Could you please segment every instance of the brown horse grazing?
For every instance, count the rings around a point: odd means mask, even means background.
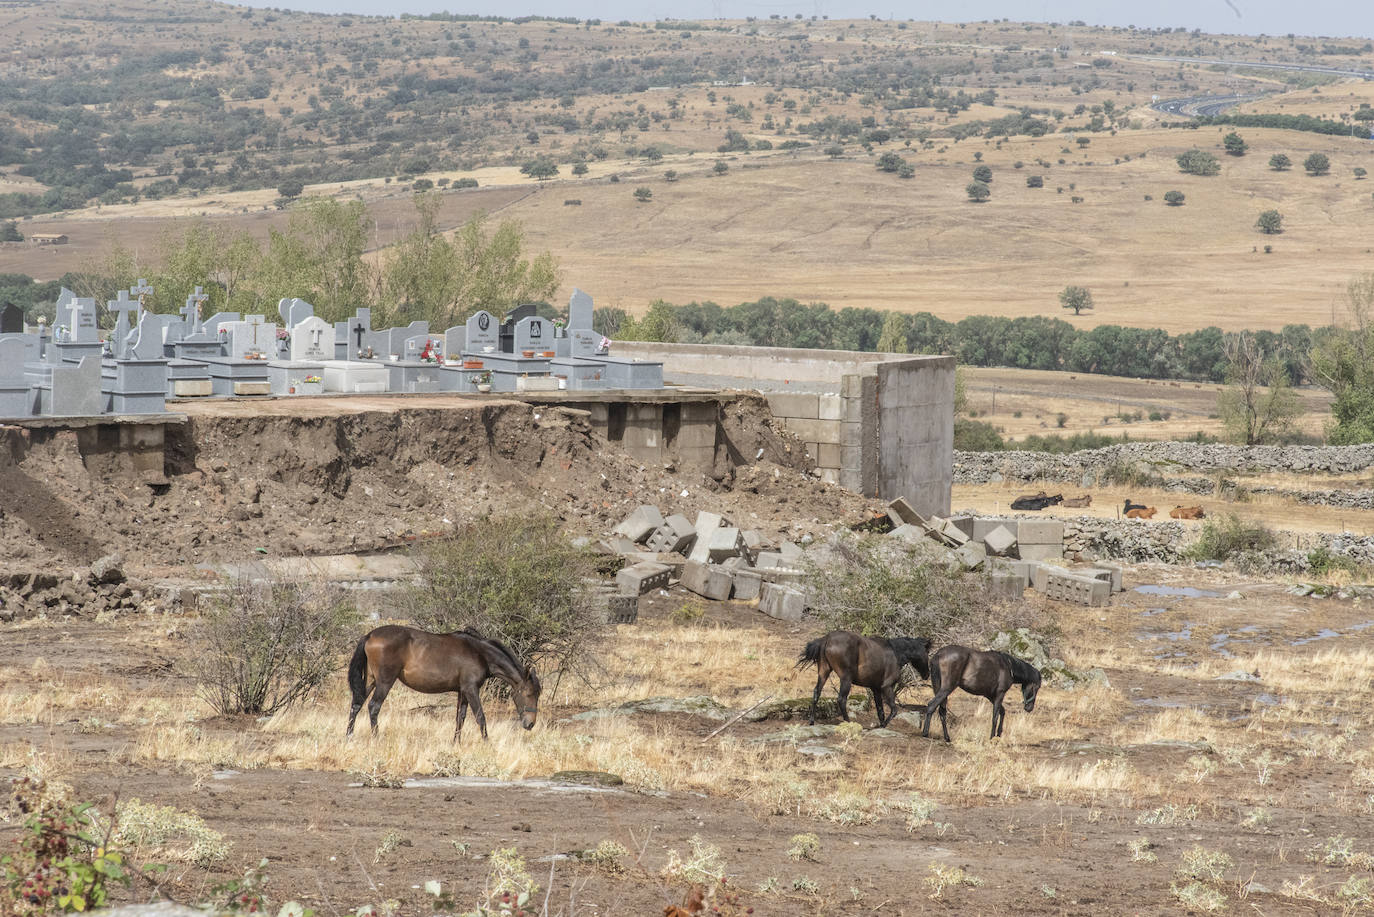
[[[515,705],[525,729],[534,727],[541,684],[533,669],[520,663],[510,649],[498,641],[486,639],[470,631],[437,634],[399,625],[386,625],[369,632],[359,641],[348,670],[348,679],[353,699],[346,734],[351,737],[357,715],[370,691],[369,715],[373,735],[377,733],[378,712],[396,680],[417,691],[429,694],[457,692],[459,696],[454,740],[458,742],[469,704],[473,710],[484,741],[487,737],[486,721],[479,690],[490,677],[498,677],[510,684]]]
[[[903,664],[910,663],[922,677],[929,677],[928,656],[931,642],[924,638],[899,638],[885,639],[862,636],[846,631],[834,631],[806,644],[796,667],[800,668],[813,663],[818,666],[818,679],[814,693],[809,722],[814,726],[818,703],[823,687],[832,671],[839,675],[838,705],[842,720],[849,722],[847,703],[851,688],[854,684],[869,689],[874,702],[879,726],[884,726],[896,713],[895,693]],[[884,700],[889,708],[884,717]]]
[[[969,693],[989,698],[993,706],[991,739],[1001,736],[1005,716],[1003,698],[1013,684],[1021,684],[1025,712],[1033,711],[1041,681],[1041,674],[1036,668],[1023,660],[1003,652],[974,650],[960,645],[950,645],[942,648],[930,658],[930,680],[935,694],[925,711],[922,735],[928,738],[932,715],[938,708],[945,741],[950,742],[947,724],[947,698],[958,687]]]

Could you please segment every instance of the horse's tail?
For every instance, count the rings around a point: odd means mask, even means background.
[[[939,695],[941,688],[941,670],[937,660],[930,660],[928,663],[930,685],[935,695]]]
[[[826,638],[823,636],[807,643],[796,664],[795,668],[800,669],[812,664],[819,665]]]
[[[369,634],[362,637],[356,647],[348,668],[348,681],[354,705],[360,705],[367,695],[366,675],[367,665],[366,645]]]

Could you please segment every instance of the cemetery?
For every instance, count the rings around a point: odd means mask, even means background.
[[[501,318],[481,309],[462,325],[433,333],[426,322],[412,322],[404,327],[373,329],[370,308],[360,306],[349,320],[332,324],[316,316],[310,303],[294,298],[279,301],[277,322],[266,316],[225,312],[201,316],[208,296],[197,286],[178,316],[156,314],[145,306],[152,289],[141,279],[132,289],[120,291],[104,308],[116,316],[113,329],[101,337],[96,300],[62,291],[54,326],[27,327],[21,311],[10,305],[0,317],[0,419],[153,415],[167,412],[167,404],[202,399],[370,394],[576,392],[662,390],[662,363],[610,355],[610,342],[592,329],[593,298],[577,289],[570,300],[567,323],[538,316],[533,305],[520,306]]]

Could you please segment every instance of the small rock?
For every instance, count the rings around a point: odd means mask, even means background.
[[[833,756],[839,754],[839,750],[829,746],[816,744],[799,746],[796,751],[800,754],[819,758]]]
[[[621,786],[625,782],[621,776],[613,773],[590,770],[564,770],[553,773],[549,778],[551,782],[593,786]]]
[[[121,583],[126,579],[122,566],[122,554],[114,553],[100,558],[93,563],[90,568],[90,577],[93,584],[108,585]]]
[[[1225,681],[1244,682],[1259,682],[1261,679],[1253,673],[1244,671],[1234,671],[1217,677],[1213,680]]]

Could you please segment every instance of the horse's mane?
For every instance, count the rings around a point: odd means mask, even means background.
[[[998,653],[1008,663],[1011,669],[1014,683],[1024,684],[1039,683],[1041,679],[1041,673],[1032,665],[1024,660],[1004,652]]]
[[[469,628],[464,628],[453,633],[465,636],[475,641],[481,646],[496,655],[503,657],[504,661],[508,662],[521,677],[528,678],[529,674],[528,666],[522,663],[510,648],[502,642],[494,638],[489,638]]]
[[[894,637],[887,640],[889,646],[898,658],[899,663],[910,663],[922,678],[930,677],[929,662],[930,641],[924,638]]]

